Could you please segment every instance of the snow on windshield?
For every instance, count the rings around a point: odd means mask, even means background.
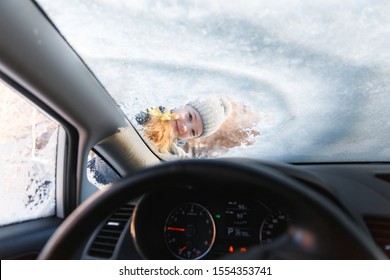
[[[227,150],[224,156],[242,156],[289,161],[387,161],[390,156],[390,150],[387,145],[390,134],[389,92],[390,88],[390,16],[390,2],[386,0],[340,1],[336,0],[236,1],[154,1],[62,0],[58,1],[38,0],[43,8],[69,42],[81,56],[132,121],[137,113],[147,107],[163,105],[174,108],[198,97],[224,95],[249,112],[255,113],[256,117],[252,124],[245,127],[247,139]],[[226,138],[235,137],[235,131],[226,132]]]

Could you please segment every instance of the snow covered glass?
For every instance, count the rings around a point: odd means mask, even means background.
[[[2,181],[0,188],[0,226],[51,216],[55,214],[55,187],[57,144],[59,126],[43,114],[32,104],[28,102],[17,92],[0,79],[0,155],[0,177]]]
[[[73,48],[104,86],[140,134],[144,135],[145,127],[138,122],[137,115],[151,106],[175,109],[196,99],[223,95],[232,103],[232,114],[217,132],[207,137],[188,139],[176,144],[190,157],[241,157],[288,162],[389,162],[390,110],[390,35],[389,0],[338,1],[334,0],[275,0],[151,1],[105,0],[36,0]],[[182,125],[172,127],[183,132]]]
[[[93,151],[90,152],[88,156],[87,173],[87,177],[90,183],[97,187],[97,188],[102,189],[110,187],[112,183],[113,183],[121,178],[118,174],[106,161]]]

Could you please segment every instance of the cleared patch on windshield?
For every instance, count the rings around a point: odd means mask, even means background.
[[[190,139],[183,148],[194,157],[219,157],[228,153],[230,149],[238,147],[247,147],[253,145],[255,142],[257,137],[260,137],[261,134],[257,126],[260,120],[260,116],[253,111],[248,106],[232,102],[232,113],[215,133],[207,137]]]
[[[256,127],[259,121],[259,116],[252,111],[247,106],[234,102],[232,99],[224,97],[210,97],[188,101],[185,105],[172,109],[161,106],[157,107],[151,107],[137,114],[135,119],[148,143],[161,157],[166,159],[170,156],[178,158],[200,158],[219,157],[229,152],[229,150],[236,147],[252,145],[260,134]]]

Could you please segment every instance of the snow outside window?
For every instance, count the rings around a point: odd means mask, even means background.
[[[113,183],[121,178],[118,174],[106,161],[93,151],[90,151],[88,158],[87,171],[87,177],[90,183],[97,187],[97,188],[102,189],[109,188]]]
[[[2,181],[0,188],[0,226],[54,215],[56,203],[55,196],[55,186],[57,143],[59,126],[43,114],[16,91],[0,79],[0,177]]]

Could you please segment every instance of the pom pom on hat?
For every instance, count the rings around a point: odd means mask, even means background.
[[[226,119],[230,115],[232,111],[232,107],[229,101],[224,98],[220,98],[214,97],[216,98],[205,99],[203,100],[199,99],[192,101],[187,104],[195,109],[199,114],[201,118],[203,126],[203,132],[198,137],[208,136],[216,132]]]

